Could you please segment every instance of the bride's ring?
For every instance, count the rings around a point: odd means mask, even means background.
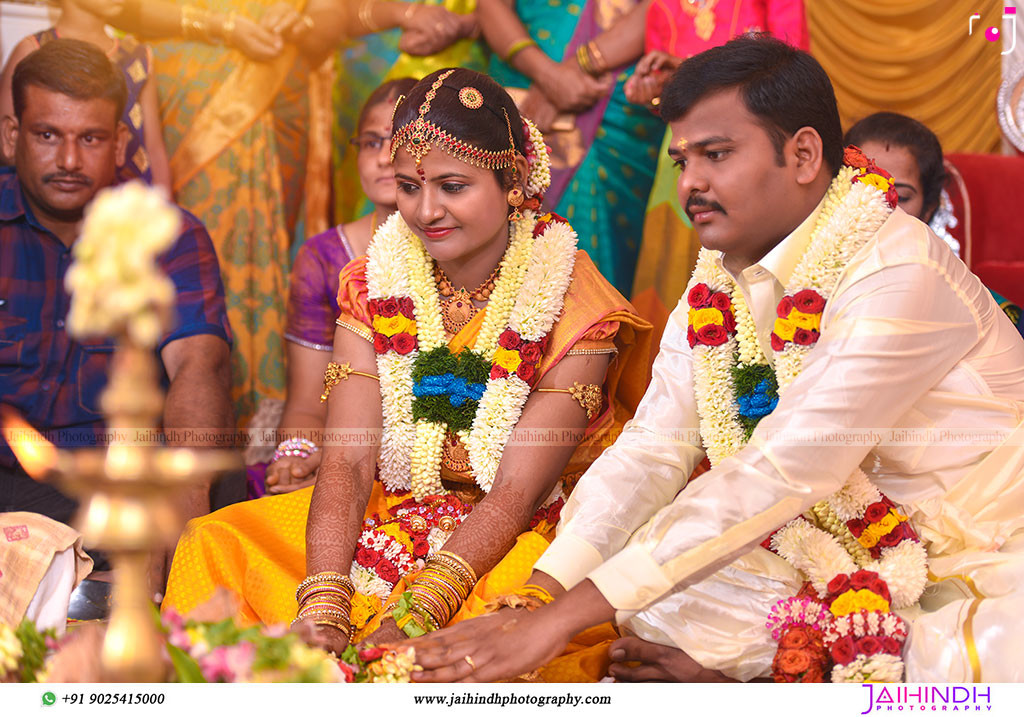
[[[476,671],[476,666],[474,661],[470,655],[467,655],[463,658],[470,667],[472,671]]]

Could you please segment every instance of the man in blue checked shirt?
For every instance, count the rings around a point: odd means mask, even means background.
[[[85,207],[99,191],[115,182],[117,167],[123,162],[128,130],[118,121],[125,99],[124,80],[101,51],[85,42],[57,40],[32,53],[19,64],[13,76],[14,116],[0,117],[0,136],[5,154],[15,157],[15,168],[0,168],[0,402],[12,407],[61,448],[101,445],[105,428],[98,399],[106,383],[114,346],[112,339],[73,340],[64,329],[70,300],[63,286]],[[162,424],[169,444],[228,447],[234,426],[230,400],[230,333],[218,260],[205,227],[182,209],[182,231],[176,242],[157,262],[177,287],[177,320],[157,345],[167,396]],[[0,512],[29,511],[66,523],[73,514],[75,503],[49,485],[36,483],[24,473],[6,443],[0,439]],[[187,498],[187,518],[210,511],[210,493],[203,487]],[[165,565],[154,566],[155,589],[161,589]],[[102,555],[95,555],[97,571],[107,567]],[[225,504],[230,498],[215,495],[214,501]]]

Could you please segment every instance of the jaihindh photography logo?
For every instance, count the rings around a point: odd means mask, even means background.
[[[908,686],[878,685],[869,683],[862,686],[867,690],[867,708],[862,713],[923,711],[932,712],[989,712],[992,708],[991,687],[965,686]]]

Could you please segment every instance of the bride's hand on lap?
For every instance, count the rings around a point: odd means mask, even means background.
[[[379,628],[362,641],[361,645],[372,645],[376,646],[385,645],[393,645],[408,640],[407,635],[399,628],[393,620],[389,619],[383,621]]]
[[[285,456],[281,458],[268,466],[265,480],[268,493],[273,494],[292,492],[314,484],[317,470],[321,461],[322,451],[316,451],[305,458]]]
[[[337,628],[327,625],[316,625],[311,618],[306,618],[292,626],[291,631],[297,635],[308,645],[319,648],[340,656],[349,645],[349,638],[344,632]]]
[[[557,620],[551,619],[552,611],[542,609],[535,611],[505,609],[495,613],[465,621],[454,626],[411,641],[409,645],[415,648],[417,664],[423,668],[422,672],[413,673],[413,680],[419,682],[489,682],[514,677],[531,671],[562,654],[571,637]]]

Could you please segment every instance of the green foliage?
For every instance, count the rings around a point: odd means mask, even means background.
[[[20,682],[25,683],[32,683],[37,682],[37,675],[42,669],[45,662],[47,651],[46,641],[47,637],[55,640],[55,632],[51,629],[40,632],[32,621],[24,619],[14,633],[21,644],[23,654],[19,662],[20,672]]]
[[[487,384],[492,364],[484,358],[482,354],[466,348],[454,355],[447,346],[441,346],[429,351],[419,353],[413,366],[412,377],[414,385],[418,383],[425,377],[450,375],[463,379],[469,384]],[[417,396],[413,399],[413,420],[423,419],[436,423],[445,423],[450,431],[455,432],[469,429],[475,417],[479,401],[468,399],[458,406],[453,406],[447,395]]]
[[[184,683],[207,683],[198,664],[192,657],[179,648],[167,642],[166,649],[171,659],[175,674],[179,682]]]
[[[741,365],[735,360],[731,369],[734,392],[734,396],[739,397],[754,393],[757,387],[761,382],[766,380],[770,386],[766,396],[770,398],[777,398],[777,381],[774,370],[771,366],[763,364],[747,365]],[[750,417],[737,412],[737,418],[744,431],[744,441],[748,441],[762,417]]]

